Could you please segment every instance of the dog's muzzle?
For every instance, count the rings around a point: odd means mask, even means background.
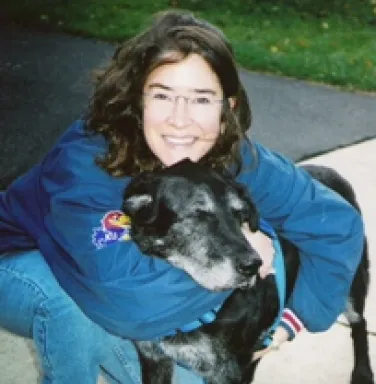
[[[257,258],[253,259],[243,260],[237,262],[236,265],[236,271],[243,276],[247,278],[257,275],[258,271],[262,264],[262,260],[260,259],[255,259]]]

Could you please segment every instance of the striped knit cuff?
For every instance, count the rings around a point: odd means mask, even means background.
[[[289,339],[287,340],[292,340],[303,328],[304,327],[302,323],[299,319],[290,309],[286,308],[283,311],[283,312],[280,324],[283,328],[285,328],[289,335]]]

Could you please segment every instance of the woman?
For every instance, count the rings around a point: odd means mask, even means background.
[[[132,177],[145,170],[154,170],[169,166],[187,157],[212,167],[230,169],[239,182],[247,186],[263,218],[299,248],[301,257],[301,267],[294,291],[287,304],[285,317],[277,331],[276,344],[292,338],[301,324],[314,333],[329,328],[343,309],[352,279],[360,259],[363,242],[363,225],[359,214],[337,195],[321,186],[283,157],[256,143],[250,144],[245,136],[251,120],[247,99],[239,78],[230,46],[221,32],[211,25],[184,12],[168,12],[157,18],[150,28],[121,46],[106,69],[100,73],[87,117],[73,124],[41,163],[17,180],[0,197],[1,258],[0,263],[0,325],[15,333],[33,338],[40,358],[44,383],[95,383],[100,369],[115,383],[140,383],[140,373],[136,354],[130,339],[156,339],[185,326],[223,302],[227,293],[212,293],[200,287],[185,274],[162,261],[141,254],[129,236],[129,223],[119,210],[124,190]],[[272,252],[270,240],[261,233],[252,234],[244,228],[245,235],[266,261],[260,271],[262,278],[269,272]],[[178,367],[175,376],[182,383],[201,382],[200,378]]]

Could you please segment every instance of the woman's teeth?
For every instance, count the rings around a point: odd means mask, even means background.
[[[192,136],[188,136],[180,137],[165,135],[164,138],[169,144],[178,145],[190,145],[194,143],[196,139],[196,137]]]

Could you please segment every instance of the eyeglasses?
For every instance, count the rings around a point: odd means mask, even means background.
[[[224,99],[217,99],[210,95],[199,95],[192,97],[184,96],[169,92],[159,91],[154,91],[143,94],[145,99],[145,107],[155,108],[161,112],[172,112],[179,98],[184,100],[187,107],[188,112],[193,114],[206,113],[216,110],[216,106],[223,103]]]

